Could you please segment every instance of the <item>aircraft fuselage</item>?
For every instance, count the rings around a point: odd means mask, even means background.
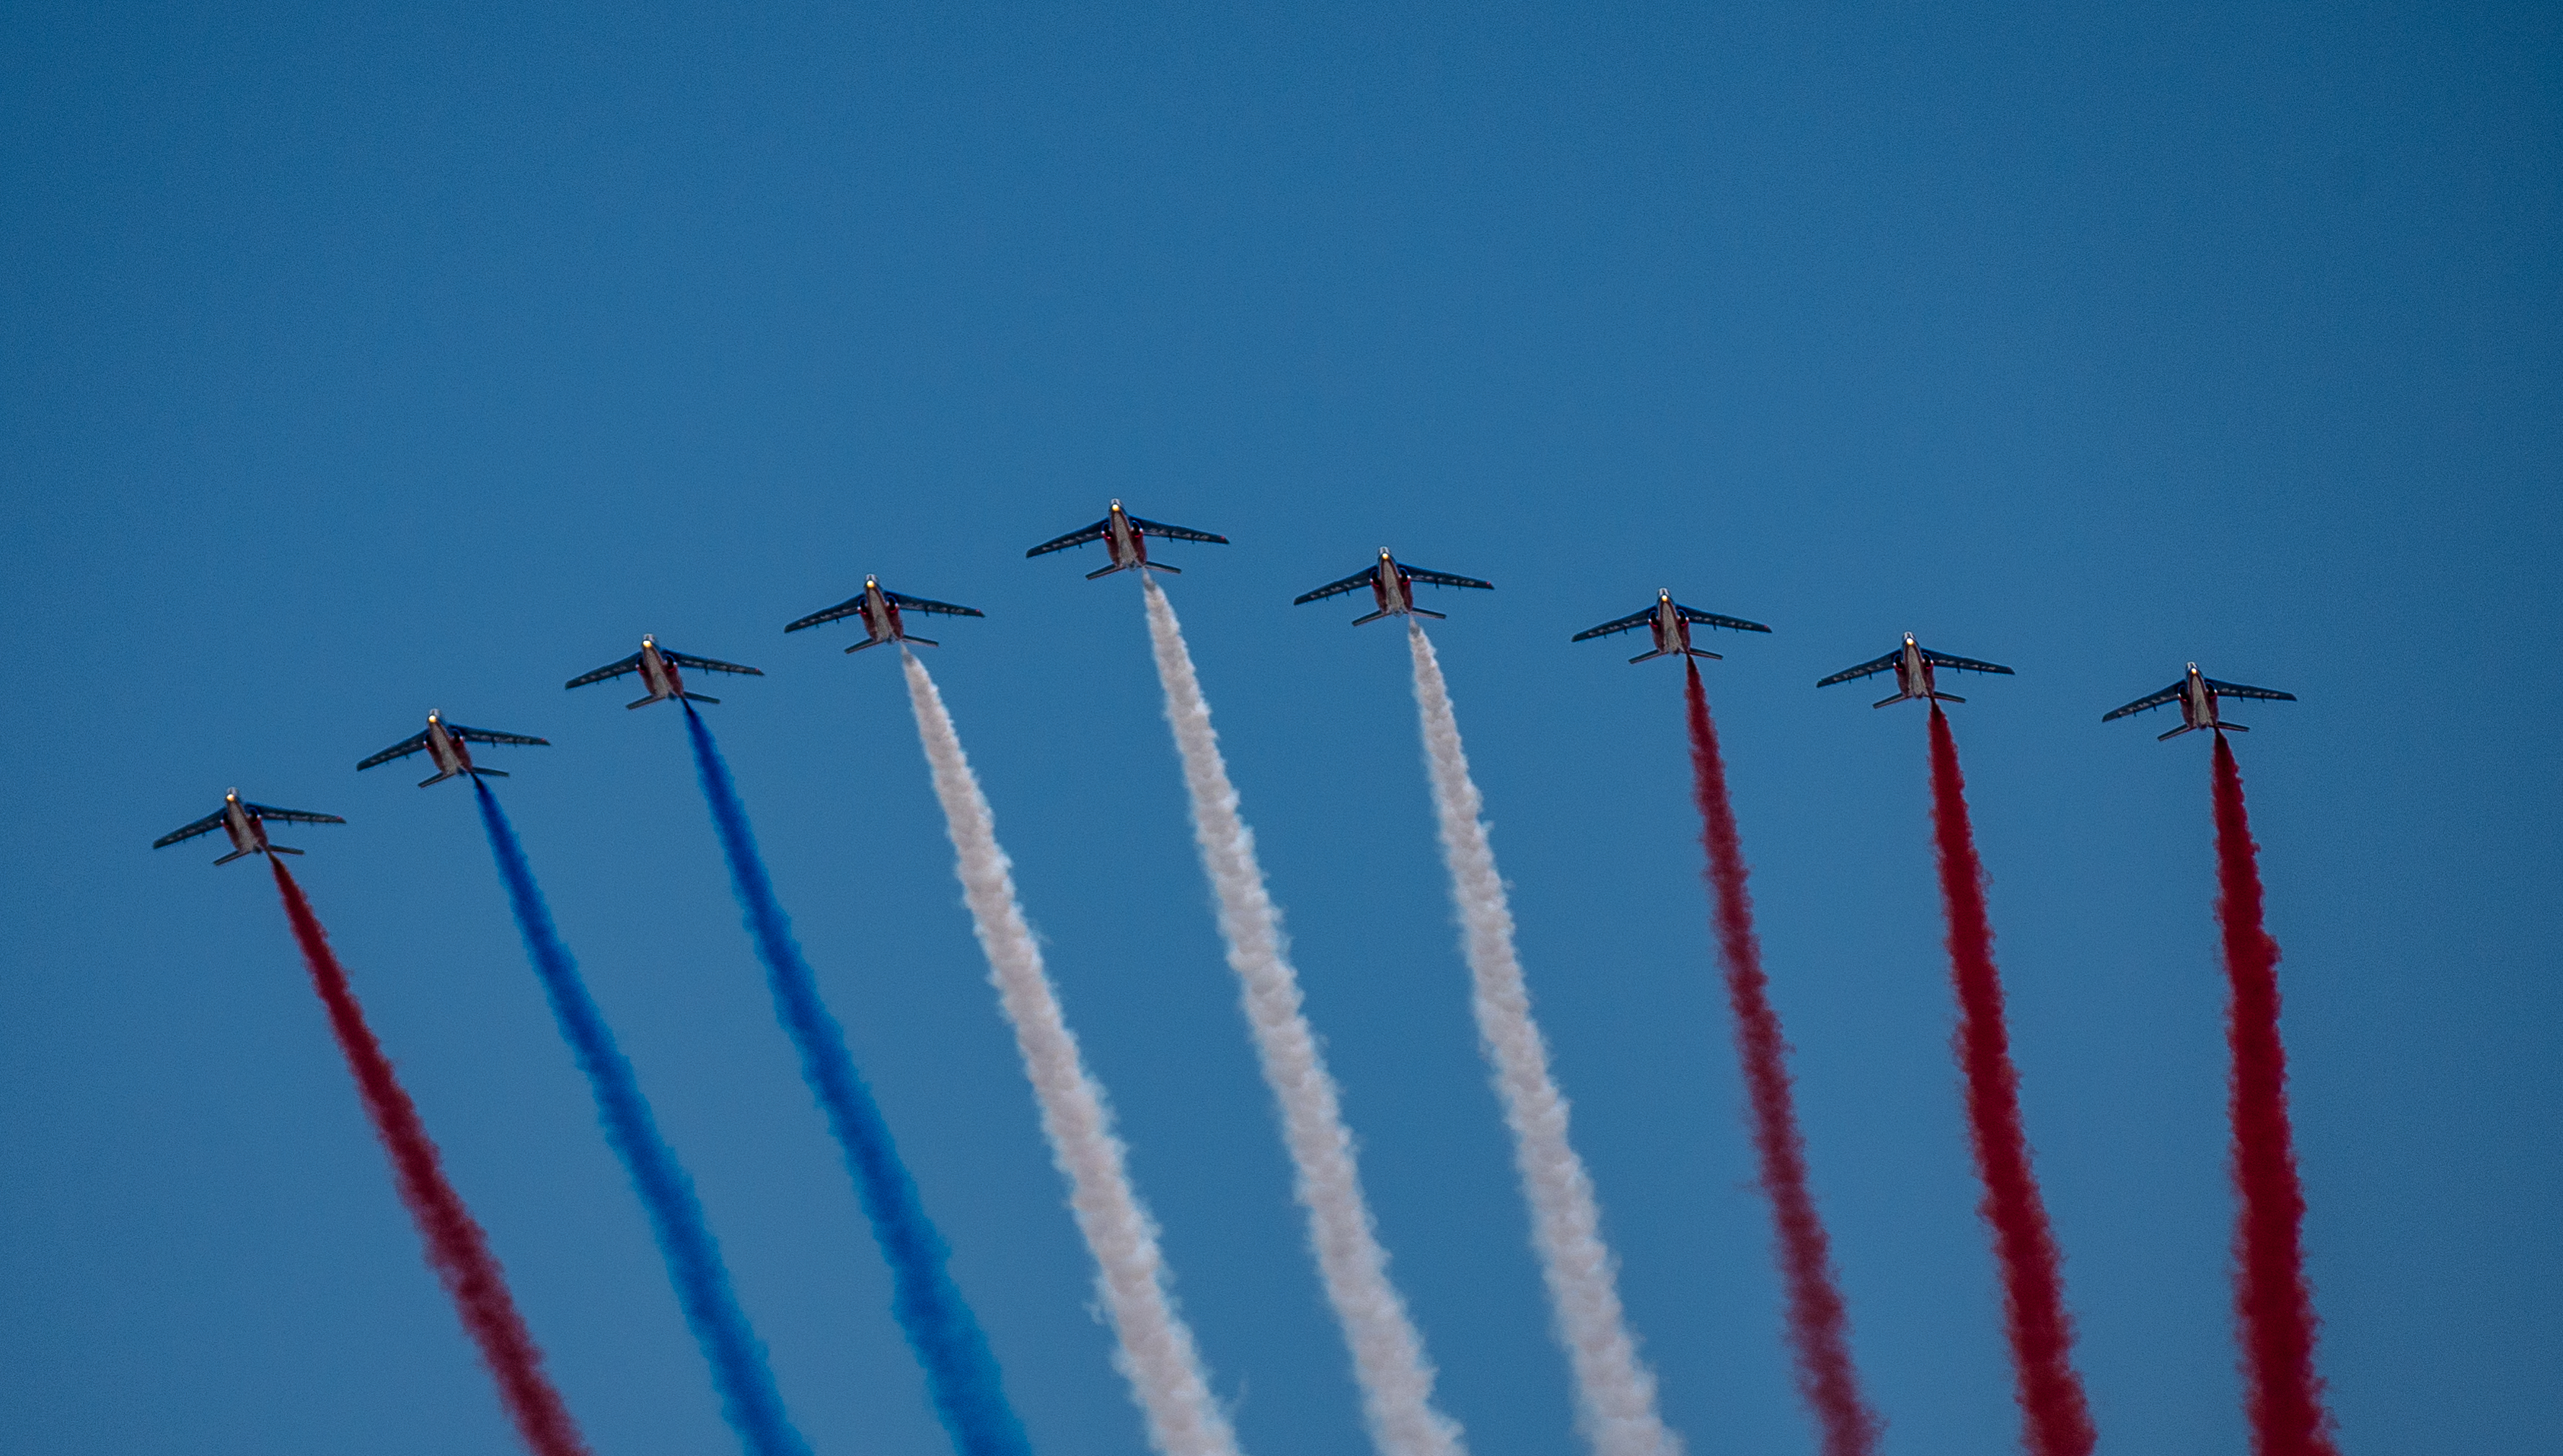
[[[1682,617],[1671,598],[1669,591],[1662,591],[1652,625],[1657,655],[1686,654],[1691,651],[1690,623]]]
[[[667,659],[656,646],[654,636],[644,636],[641,652],[640,674],[650,695],[646,702],[653,702],[683,697],[685,693],[679,668]]]
[[[473,774],[475,770],[466,742],[446,728],[438,712],[431,712],[428,720],[426,747],[439,772],[431,783],[455,776]]]
[[[224,827],[233,848],[233,854],[225,857],[226,861],[248,854],[268,852],[270,846],[262,818],[247,812],[233,790],[226,793]]]

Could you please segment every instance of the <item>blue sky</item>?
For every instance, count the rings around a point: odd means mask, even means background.
[[[774,1022],[670,710],[625,714],[615,690],[562,693],[643,633],[770,675],[709,711],[817,972],[954,1249],[1041,1448],[1140,1449],[1087,1273],[960,904],[894,665],[782,623],[850,595],[864,575],[987,610],[932,655],[1054,969],[1164,1229],[1185,1306],[1250,1451],[1357,1450],[1353,1389],[1306,1255],[1193,852],[1134,586],[1021,558],[1116,497],[1232,545],[1169,548],[1171,587],[1293,937],[1395,1268],[1483,1456],[1557,1451],[1571,1441],[1506,1149],[1470,1024],[1395,628],[1290,606],[1380,545],[1498,585],[1435,627],[1514,893],[1531,979],[1669,1416],[1698,1451],[1811,1449],[1777,1339],[1777,1309],[1684,794],[1677,673],[1571,634],[1660,587],[1777,633],[1710,667],[1818,1182],[1873,1396],[1905,1456],[2004,1449],[2016,1426],[1946,1040],[1951,1017],[1930,876],[1921,721],[1818,678],[1904,632],[2006,664],[1954,714],[1992,879],[2030,1125],[2063,1245],[2106,1450],[2239,1452],[2205,747],[2098,718],[2186,661],[2299,694],[2238,716],[2286,990],[2322,1358],[2351,1450],[2530,1450],[2562,1444],[2557,1046],[2563,36],[2549,10],[2498,6],[11,7],[0,55],[0,588],[13,793],[0,883],[0,1441],[16,1450],[387,1453],[509,1450],[486,1380],[420,1257],[261,874],[146,845],[235,785],[351,821],[292,837],[300,870],[599,1452],[727,1450],[700,1361],[525,962],[466,793],[350,769],[432,708],[557,746],[490,753],[562,927],[690,1164],[798,1417],[820,1451],[945,1451],[887,1310],[887,1283]]]

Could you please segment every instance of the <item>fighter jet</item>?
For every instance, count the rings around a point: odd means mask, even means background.
[[[1653,633],[1654,649],[1628,660],[1633,664],[1668,655],[1685,655],[1720,660],[1720,654],[1691,647],[1690,625],[1696,623],[1716,628],[1767,633],[1771,630],[1765,625],[1740,619],[1699,611],[1674,602],[1668,590],[1660,590],[1658,601],[1645,610],[1577,633],[1571,641],[1581,641],[1646,627]]]
[[[278,808],[242,800],[234,788],[226,791],[222,808],[153,842],[152,849],[167,847],[220,828],[227,832],[234,850],[213,862],[218,866],[256,853],[302,855],[302,850],[270,843],[263,821],[267,820],[337,825],[346,822],[338,816]]]
[[[875,576],[867,575],[863,593],[835,606],[793,622],[783,630],[789,633],[851,616],[859,617],[870,637],[844,650],[850,654],[894,641],[931,646],[940,645],[932,640],[912,636],[903,629],[901,608],[922,613],[982,617],[984,613],[975,608],[897,594],[881,587]]]
[[[1066,534],[1027,550],[1027,558],[1099,540],[1106,544],[1110,564],[1086,575],[1089,580],[1124,569],[1149,568],[1180,573],[1180,568],[1149,560],[1144,539],[1149,535],[1208,543],[1228,543],[1225,536],[1148,520],[1126,515],[1118,499],[1111,500],[1106,518],[1086,527]]]
[[[475,765],[471,757],[467,742],[548,745],[546,738],[473,728],[444,722],[439,711],[430,711],[425,730],[360,761],[356,766],[359,772],[423,750],[429,753],[439,772],[418,784],[423,788],[459,775],[509,776],[503,771]]]
[[[1820,680],[1819,688],[1892,670],[1896,673],[1898,693],[1872,706],[1876,709],[1907,700],[1934,700],[1961,704],[1965,699],[1936,691],[1933,669],[1937,668],[1993,674],[2012,675],[2012,668],[1943,654],[1919,647],[1912,633],[1905,633],[1900,647],[1886,655]]]
[[[1381,547],[1378,562],[1350,576],[1318,588],[1293,599],[1294,606],[1346,593],[1367,585],[1373,590],[1378,609],[1353,621],[1358,626],[1394,614],[1411,614],[1443,619],[1446,614],[1415,606],[1411,589],[1416,582],[1456,587],[1492,589],[1490,582],[1408,566],[1395,560],[1388,548]]]
[[[571,689],[638,672],[650,696],[626,705],[628,709],[637,709],[657,702],[678,699],[716,705],[719,700],[685,690],[680,669],[689,668],[761,677],[761,670],[679,653],[659,647],[652,636],[645,635],[639,652],[630,657],[570,680],[564,687]]]
[[[2221,720],[2216,700],[2223,696],[2279,701],[2296,701],[2294,695],[2279,691],[2223,682],[2205,678],[2194,662],[2188,664],[2184,678],[2163,690],[2104,714],[2103,723],[2177,702],[2182,709],[2183,725],[2158,736],[2158,742],[2197,729],[2248,731],[2245,726]]]

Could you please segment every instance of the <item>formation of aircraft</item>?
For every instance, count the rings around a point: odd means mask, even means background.
[[[1086,574],[1089,580],[1127,569],[1149,568],[1180,573],[1180,568],[1149,560],[1145,541],[1149,535],[1208,543],[1228,544],[1227,537],[1186,527],[1171,525],[1127,516],[1118,498],[1111,501],[1105,519],[1028,549],[1027,558],[1100,540],[1106,544],[1109,558],[1107,566]]]
[[[344,824],[340,816],[280,808],[242,800],[236,788],[227,790],[222,806],[213,813],[173,831],[153,842],[152,849],[164,848],[221,828],[227,833],[234,849],[214,862],[217,867],[254,853],[301,855],[301,850],[271,843],[265,828],[265,820],[324,824]]]
[[[1294,606],[1370,588],[1376,608],[1353,622],[1357,626],[1394,615],[1445,617],[1414,602],[1415,584],[1490,590],[1488,581],[1408,566],[1383,547],[1375,564],[1294,598]],[[868,637],[846,649],[849,654],[892,642],[939,645],[906,632],[903,612],[984,617],[977,608],[890,592],[868,574],[861,594],[785,626],[788,633],[851,617],[859,620]],[[1148,557],[1148,537],[1226,544],[1222,535],[1130,517],[1116,498],[1102,520],[1029,549],[1031,557],[1100,540],[1110,560],[1088,580],[1123,570],[1178,570]],[[1651,633],[1652,649],[1629,659],[1634,664],[1666,656],[1720,657],[1692,644],[1693,627],[1768,633],[1765,624],[1696,610],[1676,602],[1667,588],[1645,609],[1574,634],[1577,642],[1643,629]],[[674,652],[645,635],[636,654],[568,681],[570,689],[638,673],[648,695],[626,706],[633,710],[672,699],[712,705],[720,701],[686,689],[683,669],[762,677],[756,668]],[[1818,681],[1819,688],[1892,671],[1898,691],[1873,707],[1908,701],[1965,702],[1936,688],[1935,670],[2012,675],[2010,667],[1932,651],[1907,632],[1896,650]],[[471,743],[547,745],[546,738],[466,728],[431,711],[424,730],[358,762],[359,771],[424,751],[438,770],[421,788],[458,776],[507,776],[473,762]],[[2159,738],[2200,730],[2247,730],[2221,718],[2217,702],[2228,697],[2294,702],[2293,694],[2209,679],[2191,662],[2182,681],[2102,715],[2105,722],[2177,703],[2184,723]],[[301,854],[269,840],[265,821],[337,824],[341,817],[245,802],[233,789],[220,809],[153,842],[157,850],[222,828],[234,848],[214,863],[226,864],[253,853]]]
[[[859,618],[869,634],[867,640],[844,649],[849,654],[893,641],[937,647],[937,642],[906,633],[901,616],[902,609],[930,614],[982,617],[986,614],[975,608],[899,594],[881,587],[874,575],[867,574],[863,592],[842,603],[788,624],[783,631],[790,633],[851,616]]]
[[[2248,731],[2245,726],[2221,720],[2217,704],[2220,696],[2280,701],[2297,701],[2291,693],[2224,682],[2204,677],[2195,662],[2187,664],[2184,678],[2166,688],[2102,715],[2102,723],[2178,702],[2184,721],[2182,726],[2158,735],[2158,742],[2198,729]]]
[[[1571,641],[1582,641],[1646,627],[1653,633],[1654,649],[1629,659],[1632,664],[1670,655],[1685,655],[1719,660],[1722,655],[1691,646],[1690,626],[1695,623],[1723,629],[1769,633],[1771,629],[1762,624],[1700,611],[1674,602],[1668,589],[1660,590],[1657,602],[1644,610],[1577,633]]]
[[[1356,573],[1298,596],[1292,604],[1305,604],[1369,586],[1375,595],[1376,610],[1353,621],[1356,627],[1394,614],[1410,614],[1442,619],[1447,615],[1415,605],[1412,590],[1415,582],[1463,588],[1493,589],[1487,581],[1413,567],[1397,562],[1388,548],[1381,547],[1378,561]]]
[[[474,764],[467,743],[548,745],[546,738],[473,728],[444,722],[439,711],[431,710],[424,730],[360,761],[356,766],[358,772],[425,750],[439,771],[417,785],[424,788],[458,775],[509,776],[503,771]]]
[[[760,669],[682,654],[660,647],[651,635],[644,635],[639,653],[567,681],[565,688],[572,689],[634,673],[640,674],[649,696],[626,705],[628,709],[638,709],[661,701],[682,700],[716,705],[720,700],[685,690],[681,668],[744,675],[762,676]]]
[[[1826,677],[1816,685],[1820,688],[1891,670],[1896,674],[1898,693],[1872,706],[1878,709],[1902,701],[1918,700],[1963,703],[1965,699],[1937,691],[1934,676],[1935,668],[2012,676],[2012,668],[1940,653],[1921,647],[1909,631],[1897,649],[1876,659]]]

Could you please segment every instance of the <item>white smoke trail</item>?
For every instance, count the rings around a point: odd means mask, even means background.
[[[1016,895],[1009,860],[996,841],[992,814],[937,690],[921,663],[902,648],[907,686],[935,789],[945,813],[968,908],[1030,1079],[1056,1163],[1071,1182],[1070,1206],[1098,1267],[1097,1285],[1119,1344],[1114,1362],[1130,1383],[1146,1418],[1151,1445],[1165,1456],[1238,1456],[1234,1430],[1209,1390],[1191,1331],[1174,1309],[1154,1222],[1132,1187],[1102,1091],[1086,1072]]]
[[[1324,1288],[1349,1347],[1373,1443],[1387,1456],[1461,1456],[1460,1427],[1431,1404],[1435,1373],[1401,1297],[1386,1275],[1387,1260],[1361,1187],[1353,1144],[1342,1119],[1337,1092],[1301,1008],[1302,998],[1248,827],[1244,823],[1187,646],[1170,605],[1153,579],[1143,587],[1155,660],[1185,776],[1199,848],[1218,900],[1219,921],[1266,1080],[1276,1098]]]
[[[1590,1177],[1568,1139],[1568,1105],[1551,1077],[1545,1041],[1531,1015],[1504,885],[1499,877],[1444,678],[1429,638],[1409,618],[1414,684],[1441,837],[1474,983],[1473,1008],[1514,1144],[1516,1163],[1533,1218],[1533,1242],[1575,1381],[1580,1426],[1598,1456],[1678,1456],[1682,1444],[1659,1417],[1655,1375],[1639,1358],[1616,1287],[1616,1262],[1599,1231],[1600,1216]]]

